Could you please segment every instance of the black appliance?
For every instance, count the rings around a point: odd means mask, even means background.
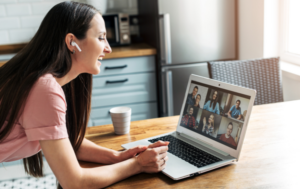
[[[103,20],[104,18],[107,34],[107,39],[111,47],[112,46],[116,46],[129,45],[131,42],[130,38],[129,15],[127,14],[122,13],[119,13],[115,14],[107,14],[103,15]]]

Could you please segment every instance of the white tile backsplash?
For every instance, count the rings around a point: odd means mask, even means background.
[[[39,27],[39,26],[41,23],[44,17],[45,16],[28,16],[26,17],[22,17],[21,20],[21,27],[24,28],[34,28]]]
[[[0,4],[11,3],[17,3],[17,0],[0,0]]]
[[[29,4],[9,4],[7,5],[6,6],[7,15],[9,16],[23,16],[30,15],[31,13],[31,8]]]
[[[5,6],[4,5],[0,5],[0,17],[2,17],[6,16]]]
[[[41,22],[46,14],[53,6],[65,0],[0,0],[0,45],[14,44],[28,42],[34,35],[39,27]],[[107,0],[107,6],[108,9],[117,10],[127,13],[132,14],[137,14],[137,0]],[[78,2],[89,2],[86,0],[72,0]],[[101,1],[106,1],[106,0],[98,0]]]
[[[25,3],[34,2],[39,2],[44,0],[18,0],[18,2],[22,3],[27,2]]]
[[[0,44],[7,44],[9,42],[9,38],[8,31],[0,31]]]
[[[5,17],[3,18],[4,17],[0,18],[0,30],[9,29],[13,29],[20,28],[20,19],[17,17]]]
[[[40,3],[33,3],[32,6],[32,10],[33,14],[38,15],[46,15],[46,14],[53,6],[57,4],[56,2],[42,2]]]
[[[10,38],[12,43],[24,43],[30,41],[34,34],[34,29],[20,29],[18,30],[11,30],[9,33]]]

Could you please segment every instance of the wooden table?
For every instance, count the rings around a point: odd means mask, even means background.
[[[273,188],[300,188],[300,173],[300,122],[300,101],[291,101],[289,102],[278,103],[272,104],[255,106],[252,111],[240,158],[238,162],[228,166],[197,176],[177,181],[171,179],[162,173],[152,174],[141,174],[133,176],[108,187],[109,188],[201,188]],[[106,147],[117,150],[122,150],[121,144],[173,131],[176,129],[179,116],[160,118],[132,122],[130,134],[123,135],[119,136],[114,134],[112,125],[99,126],[88,128],[86,137],[97,144]],[[91,167],[100,166],[99,164],[80,162],[82,167]]]

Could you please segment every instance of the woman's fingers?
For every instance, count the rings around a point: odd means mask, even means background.
[[[147,167],[151,168],[155,171],[158,171],[156,172],[163,170],[161,169],[165,168],[166,165],[168,160],[168,156],[166,156],[162,158],[157,161],[153,162],[152,163],[147,165]]]
[[[161,147],[149,148],[148,146],[148,149],[140,154],[137,158],[138,158],[140,164],[143,168],[144,172],[148,172],[149,173],[154,172],[158,172],[165,168],[166,164],[166,162],[168,159],[167,155],[168,147],[169,146],[159,146]]]
[[[166,146],[170,143],[167,141],[158,141],[154,143],[149,145],[149,146],[147,147],[152,148],[163,146]]]
[[[168,151],[168,146],[159,146],[161,147],[154,148],[152,149],[158,153],[157,155],[160,154],[164,153]]]
[[[164,159],[166,156],[167,158],[167,152],[163,153],[161,153],[158,157],[159,160]]]
[[[168,159],[168,156],[165,156],[165,157],[161,159],[160,164],[161,167],[165,165]]]

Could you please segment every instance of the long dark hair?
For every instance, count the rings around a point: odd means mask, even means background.
[[[215,91],[214,90],[212,94],[214,95],[214,93],[217,92],[216,98],[214,100],[212,95],[212,97],[210,103],[210,107],[213,106],[213,110],[214,110],[216,105],[218,101],[218,95],[219,97],[218,92],[218,91],[215,90]]]
[[[0,142],[4,141],[12,130],[16,120],[18,120],[22,112],[28,95],[32,87],[39,77],[47,73],[51,73],[54,77],[61,78],[67,74],[70,70],[72,65],[71,54],[65,43],[65,38],[68,33],[72,33],[80,40],[85,38],[87,30],[91,27],[90,23],[95,14],[99,13],[93,6],[75,2],[63,2],[54,6],[47,14],[43,20],[38,30],[30,42],[17,54],[9,61],[0,68],[0,131]],[[62,87],[66,97],[67,103],[66,122],[69,138],[75,152],[79,149],[84,137],[89,117],[91,105],[92,74],[82,73],[78,77]],[[39,177],[43,176],[43,161],[41,151],[37,154],[23,159],[24,167],[26,172],[35,177]],[[7,123],[4,128],[5,120]]]

